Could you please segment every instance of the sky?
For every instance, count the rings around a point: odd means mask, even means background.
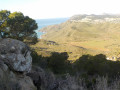
[[[72,17],[71,16],[79,14],[102,14],[106,13],[113,14],[120,14],[120,0],[0,0],[0,10],[8,10],[12,12],[18,11],[16,12],[21,12],[26,16],[28,16],[34,19],[38,19],[53,18]]]

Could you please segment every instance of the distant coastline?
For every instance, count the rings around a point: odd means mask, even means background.
[[[59,24],[64,22],[68,20],[70,18],[53,18],[49,19],[36,19],[36,21],[38,25],[38,29],[36,31],[38,38],[42,38],[40,37],[46,32],[40,32],[40,29],[47,26],[52,25]]]

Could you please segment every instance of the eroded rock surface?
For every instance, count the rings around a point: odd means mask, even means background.
[[[29,72],[31,69],[32,62],[32,58],[31,58],[29,49],[27,45],[20,41],[13,39],[7,38],[9,39],[1,39],[0,42],[0,59],[6,64],[11,68],[9,69],[13,69],[14,71],[25,72]]]

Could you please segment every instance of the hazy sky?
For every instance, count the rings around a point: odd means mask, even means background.
[[[12,11],[10,12],[19,11],[23,13],[24,13],[24,15],[30,16],[30,17],[35,19],[48,18],[65,17],[69,17],[76,14],[101,14],[105,13],[120,14],[120,0],[0,0],[0,10],[2,10],[6,9]]]

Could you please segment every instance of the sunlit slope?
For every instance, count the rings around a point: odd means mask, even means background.
[[[43,39],[48,40],[55,41],[61,43],[67,43],[77,46],[81,46],[85,48],[89,48],[91,49],[105,51],[109,51],[114,48],[118,48],[120,44],[120,23],[113,23],[109,22],[99,23],[76,22],[67,21],[67,22],[57,25],[48,26],[48,27],[42,29],[42,31],[43,31],[47,32],[42,36]]]
[[[45,30],[47,33],[41,37],[48,40],[54,40],[59,42],[74,41],[83,41],[88,40],[86,41],[93,39],[118,39],[120,34],[120,24],[118,23],[119,24],[107,23],[97,24],[87,23],[83,23],[79,22],[81,23],[71,22],[67,22],[59,25],[49,26],[45,28],[42,29],[43,32]]]

